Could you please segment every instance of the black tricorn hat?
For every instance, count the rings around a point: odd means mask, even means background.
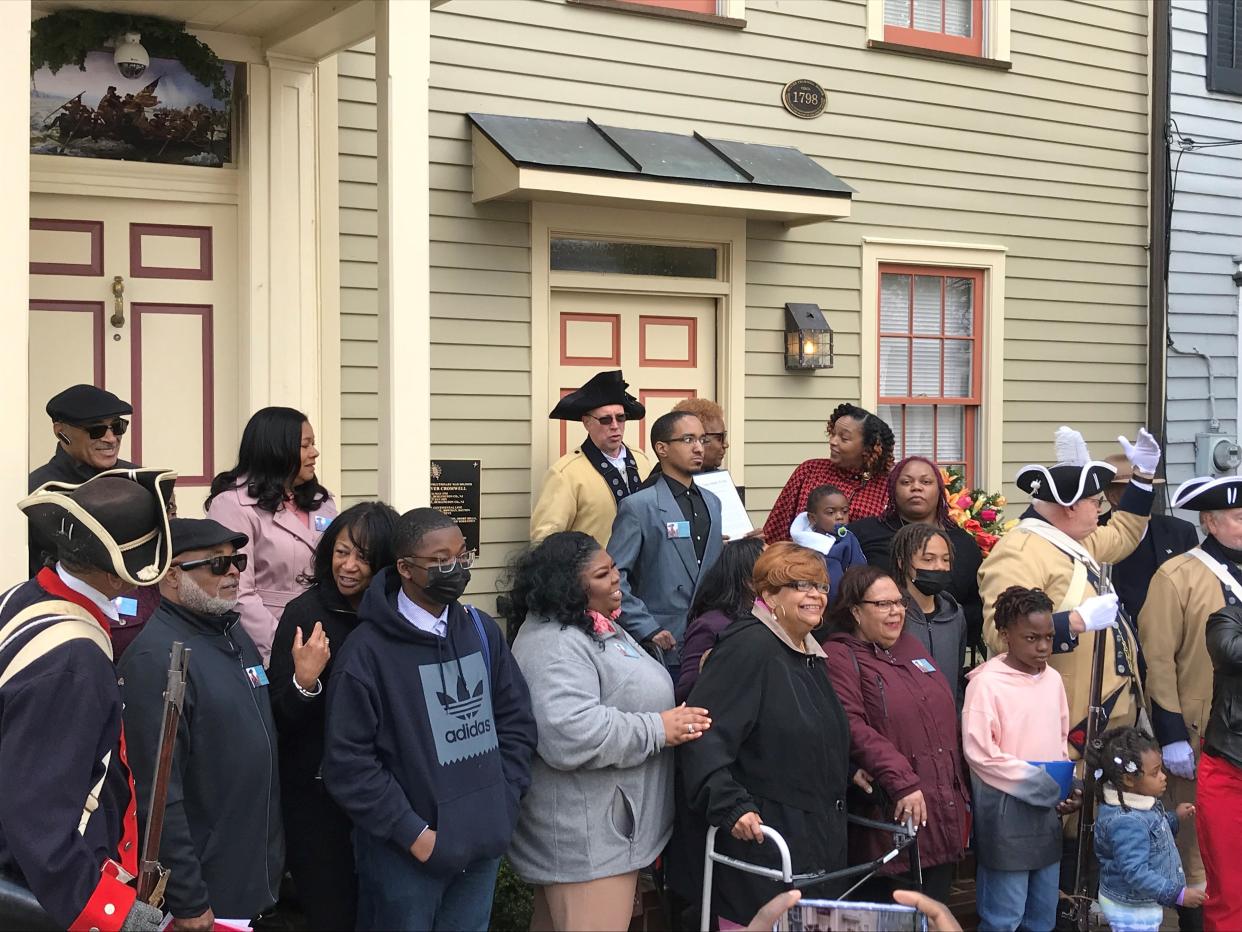
[[[41,535],[61,548],[68,545],[94,567],[113,573],[133,586],[149,586],[163,578],[172,560],[172,544],[166,507],[177,477],[174,471],[152,468],[106,470],[80,485],[56,482],[46,483],[17,504]]]
[[[624,381],[622,370],[612,370],[598,373],[579,389],[561,398],[549,415],[550,419],[578,420],[591,411],[606,405],[622,405],[627,419],[636,420],[645,417],[645,407],[635,398],[626,391],[628,383]]]
[[[1242,507],[1242,476],[1225,476],[1221,477],[1195,477],[1181,484],[1174,493],[1172,503],[1175,508],[1197,511],[1227,510]]]
[[[1090,461],[1085,464],[1059,464],[1049,467],[1038,465],[1027,465],[1020,470],[1016,478],[1016,485],[1035,499],[1059,504],[1068,507],[1085,497],[1099,494],[1110,484],[1116,471],[1110,464],[1099,461]]]

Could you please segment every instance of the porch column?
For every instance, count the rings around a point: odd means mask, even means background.
[[[268,54],[268,65],[249,65],[249,109],[246,139],[242,254],[248,268],[248,306],[244,328],[244,347],[248,356],[243,373],[243,418],[266,405],[289,405],[305,412],[319,432],[322,420],[320,385],[321,326],[319,313],[317,131],[315,63]]]
[[[376,73],[378,97],[380,426],[378,467],[380,496],[400,511],[429,504],[431,441],[430,356],[428,84],[430,75],[430,4],[425,0],[378,0],[376,7]]]
[[[4,166],[5,185],[12,195],[0,200],[0,278],[12,289],[0,305],[4,338],[0,342],[0,393],[8,410],[16,416],[20,428],[9,431],[5,443],[0,446],[0,570],[6,587],[24,578],[27,571],[26,519],[13,505],[27,493],[28,441],[24,420],[28,409],[29,197],[29,98],[24,89],[29,86],[31,0],[8,0],[0,4],[0,85],[11,91],[0,98],[0,165]]]

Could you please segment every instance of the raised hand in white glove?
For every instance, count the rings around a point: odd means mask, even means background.
[[[1162,746],[1162,752],[1165,766],[1169,772],[1184,779],[1191,780],[1195,778],[1195,764],[1193,751],[1188,741],[1180,741]]]
[[[1117,626],[1118,598],[1117,594],[1109,593],[1088,598],[1075,609],[1071,616],[1071,627],[1077,633],[1097,631]],[[1081,629],[1074,625],[1075,615],[1081,623]]]
[[[1144,428],[1140,428],[1136,440],[1133,444],[1124,436],[1119,436],[1118,440],[1128,461],[1137,472],[1145,474],[1149,476],[1154,475],[1161,458],[1161,449],[1153,436]]]

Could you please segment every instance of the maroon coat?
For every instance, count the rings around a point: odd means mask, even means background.
[[[894,802],[916,790],[922,790],[928,808],[927,826],[919,831],[919,852],[923,867],[955,862],[962,857],[969,831],[969,780],[960,748],[960,729],[954,697],[946,679],[933,668],[927,673],[915,666],[915,660],[933,664],[929,653],[916,638],[905,632],[888,652],[851,634],[837,632],[824,644],[831,681],[849,720],[852,762],[872,774],[888,798],[882,811],[878,805],[857,814],[880,820],[892,820]],[[881,856],[891,848],[891,837],[881,832],[851,828],[850,847],[851,863],[861,863]],[[880,873],[891,874],[908,871],[908,861],[904,856],[885,866]]]

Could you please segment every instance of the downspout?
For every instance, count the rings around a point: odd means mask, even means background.
[[[1170,252],[1170,225],[1172,209],[1169,138],[1171,67],[1171,3],[1167,0],[1155,0],[1149,8],[1152,19],[1151,82],[1149,237],[1148,255],[1149,261],[1148,291],[1149,303],[1147,378],[1147,424],[1163,446],[1167,445],[1166,396],[1168,321],[1168,279]],[[1160,474],[1165,474],[1165,462],[1162,456]],[[1163,511],[1163,502],[1158,499],[1156,508]]]

